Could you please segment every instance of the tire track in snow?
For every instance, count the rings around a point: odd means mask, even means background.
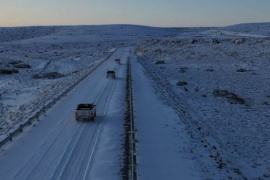
[[[54,136],[50,136],[53,137],[42,143],[42,146],[48,147],[45,151],[42,157],[38,161],[30,173],[27,177],[26,179],[28,179],[34,174],[37,169],[37,168],[41,166],[45,157],[49,157],[47,156],[46,155],[52,151],[56,151],[52,148],[56,147],[60,147],[64,145],[65,144],[64,140],[63,142],[61,141],[59,142],[60,137],[65,135],[66,132],[64,131],[68,125],[68,123],[66,123],[64,127],[64,128],[60,129],[62,130],[58,132],[56,137]],[[25,165],[24,167],[15,173],[14,177],[15,179],[19,176],[21,177],[23,173],[23,172],[28,166],[29,165]],[[33,162],[35,162],[35,159],[38,152],[34,154],[33,154],[30,160],[28,161],[31,166],[33,166]],[[48,143],[50,143],[50,145],[48,146],[45,145]],[[55,146],[55,145],[59,143],[60,143],[59,145]],[[73,135],[72,133],[72,135],[71,138]]]
[[[66,168],[67,170],[68,163],[72,157],[71,158],[72,153],[71,152],[70,154],[66,160],[64,164],[60,162],[60,164],[58,164],[57,169],[54,171],[51,179],[61,179],[62,176],[65,170]],[[101,96],[104,92],[106,89],[108,85],[108,83],[106,83],[103,87],[101,91],[100,90],[98,94],[93,101],[94,102],[98,102],[101,97]],[[74,152],[73,151],[76,147],[77,144],[79,140],[79,138],[77,142],[72,148],[72,152]],[[96,131],[97,127],[94,129],[94,133]],[[85,128],[83,130],[84,132],[87,126],[85,126]],[[59,173],[58,175],[58,173],[60,167],[61,169]],[[84,137],[80,135],[80,139],[82,139],[81,137]],[[89,137],[87,138],[91,140],[91,138]],[[62,160],[62,162],[64,158],[63,156]]]
[[[91,162],[93,158],[94,150],[97,144],[98,136],[99,138],[101,127],[102,129],[102,124],[100,124],[100,127],[99,125],[98,130],[95,137],[94,138],[94,143],[92,147],[91,153],[88,159],[86,169],[84,173],[83,180],[86,180],[87,178],[88,172],[90,165]],[[107,99],[105,105],[104,109],[102,114],[104,115],[102,116],[105,116],[107,111],[108,105],[111,98],[116,85],[116,81],[114,79],[112,87],[106,99]]]
[[[99,122],[91,132],[93,132],[90,137],[89,134],[89,128],[85,128],[78,141],[73,147],[72,153],[66,158],[65,164],[62,163],[58,165],[58,168],[53,174],[52,178],[50,179],[58,179],[56,180],[65,179],[74,179],[72,178],[79,179],[86,179],[94,153],[95,148],[96,148],[98,137],[99,137],[102,126],[102,117],[99,121]],[[116,83],[115,80],[113,80],[108,82],[98,94],[94,100],[93,102],[97,102],[102,101],[102,97],[106,99],[106,101],[102,115],[105,115],[107,110],[109,100],[112,95]],[[82,155],[76,156],[77,153]],[[61,166],[62,167],[60,171],[58,170]],[[81,146],[79,142],[83,142]],[[75,167],[74,164],[79,164]],[[109,90],[109,92],[105,92]],[[83,175],[83,177],[80,176]],[[73,176],[73,178],[70,177]],[[90,126],[85,126],[88,127]]]
[[[72,140],[79,132],[78,131],[82,132],[81,131],[82,124],[79,124],[79,127],[76,127],[77,130],[70,134],[70,131],[63,131],[67,128],[68,124],[67,122],[60,132],[56,137],[54,135],[50,140],[46,141],[51,143],[41,158],[37,163],[35,167],[27,177],[26,179],[37,179],[32,177],[40,177],[41,174],[43,174],[43,177],[47,177],[52,176],[51,173],[50,168],[48,170],[48,158],[51,158],[50,162],[53,164],[49,166],[54,166],[55,166],[53,172],[58,168],[57,165],[59,163],[56,163],[56,167],[55,165],[55,161],[58,157],[47,155],[51,154],[55,155],[56,154],[60,156],[63,154],[63,147],[70,146],[65,143],[65,141],[61,141],[61,137],[64,137]],[[104,83],[104,85],[101,89],[103,90],[99,91],[98,90],[98,94],[95,98],[94,102],[97,102],[100,97],[108,86],[108,83]],[[15,174],[15,178],[19,176],[24,172],[21,171],[24,171],[25,167]],[[35,162],[35,155],[33,155],[33,156],[29,162]],[[73,121],[72,117],[69,121]],[[43,171],[42,172],[39,170],[43,169]],[[42,144],[46,144],[47,143],[45,142]],[[44,161],[45,157],[47,160]],[[50,173],[49,175],[45,175],[49,173]],[[87,101],[86,99],[85,97],[85,101]],[[75,127],[70,127],[73,128]]]

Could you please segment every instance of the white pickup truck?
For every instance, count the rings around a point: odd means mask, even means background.
[[[78,104],[75,112],[75,117],[77,121],[86,120],[94,120],[94,119],[96,116],[96,105],[95,105],[92,103],[87,103],[83,104]]]

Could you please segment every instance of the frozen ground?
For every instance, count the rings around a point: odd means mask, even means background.
[[[40,37],[32,38],[28,39],[1,43],[0,48],[1,70],[14,70],[18,71],[11,74],[1,74],[0,82],[1,104],[1,121],[0,119],[1,128],[0,137],[3,138],[15,127],[27,120],[27,118],[37,111],[62,92],[95,66],[99,62],[106,58],[115,49],[113,44],[102,44],[97,48],[96,43],[84,41],[78,41],[75,37],[70,34],[66,35],[66,31],[56,35],[54,34],[43,36],[43,28],[40,28]],[[55,36],[63,38],[59,40]],[[20,31],[18,31],[18,36],[20,37]],[[4,41],[7,39],[3,36]],[[33,33],[31,31],[26,33]]]
[[[139,55],[140,63],[144,66],[146,74],[155,82],[156,91],[165,102],[177,110],[180,117],[180,121],[184,121],[192,137],[210,152],[209,157],[215,159],[217,168],[221,171],[230,167],[237,173],[249,179],[266,179],[270,178],[270,157],[269,153],[270,145],[270,120],[270,76],[269,72],[270,68],[270,51],[269,24],[265,25],[266,29],[259,28],[256,32],[251,24],[246,28],[242,26],[226,27],[226,31],[219,29],[209,30],[198,33],[194,33],[189,36],[185,33],[173,38],[159,38],[146,41],[137,46],[136,52]],[[229,29],[237,29],[238,32],[227,31]]]
[[[270,109],[270,77],[269,73],[270,65],[270,52],[269,23],[230,26],[222,28],[175,28],[169,29],[127,25],[103,26],[32,27],[0,28],[0,65],[1,69],[0,80],[1,108],[0,131],[0,141],[4,138],[32,115],[42,108],[97,65],[119,47],[135,46],[138,61],[143,65],[145,72],[152,81],[157,94],[164,103],[172,107],[179,117],[179,122],[169,124],[176,132],[185,128],[192,140],[189,148],[180,151],[193,154],[200,167],[205,179],[260,179],[270,179],[270,156],[268,152],[270,148]],[[9,70],[10,74],[2,70]]]

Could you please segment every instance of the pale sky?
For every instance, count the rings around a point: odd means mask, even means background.
[[[21,26],[44,25],[85,25],[108,24],[132,24],[154,26],[167,27],[222,26],[251,22],[270,22],[270,0],[0,0],[0,26]]]

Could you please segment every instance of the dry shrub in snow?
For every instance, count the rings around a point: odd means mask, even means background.
[[[164,60],[158,60],[160,61],[156,61],[155,64],[166,64]]]
[[[177,84],[179,86],[183,86],[189,84],[185,81],[178,81]]]
[[[22,62],[18,60],[19,61],[12,61],[8,63],[13,65],[22,63]]]
[[[187,67],[180,67],[179,73],[184,73],[189,69]]]
[[[242,68],[238,69],[237,68],[236,72],[247,72],[247,70]]]
[[[196,44],[198,41],[194,39],[189,42],[192,44]]]
[[[32,67],[28,64],[14,64],[12,65],[16,68],[30,68]]]
[[[220,97],[224,97],[232,104],[245,104],[245,100],[237,95],[233,93],[226,90],[221,90],[215,89],[213,92],[214,96]]]
[[[206,69],[205,71],[210,72],[216,71],[214,69],[208,68],[210,69]]]
[[[214,44],[219,44],[221,42],[217,39],[214,39],[210,42]]]
[[[19,71],[15,69],[0,69],[0,74],[9,74],[18,73]]]
[[[242,39],[237,39],[233,41],[235,44],[241,44],[245,42],[247,40],[244,38],[240,38]]]
[[[39,78],[43,78],[54,79],[63,77],[66,76],[62,74],[57,72],[49,72],[51,73],[47,73],[42,75],[35,75],[31,77],[36,79]]]

